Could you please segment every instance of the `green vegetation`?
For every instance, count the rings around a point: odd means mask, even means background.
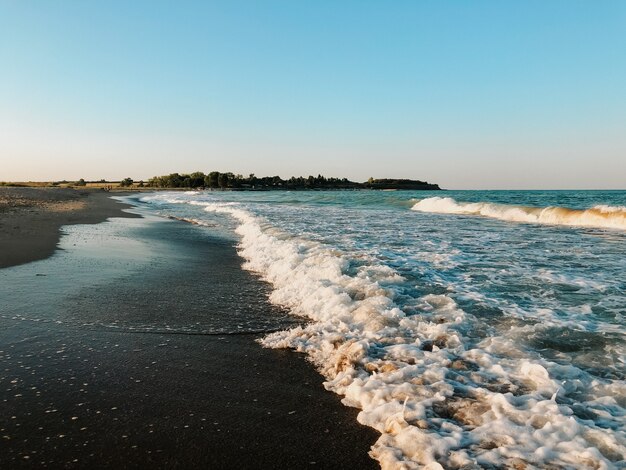
[[[405,179],[377,179],[369,178],[368,182],[363,185],[370,189],[382,189],[380,190],[390,189],[423,190],[421,189],[430,190],[440,190],[439,186],[436,184],[430,184],[424,181]]]
[[[358,189],[361,185],[343,178],[327,178],[323,176],[295,177],[285,180],[278,176],[256,177],[253,173],[246,177],[229,172],[223,173],[213,171],[205,175],[201,172],[196,172],[189,174],[180,174],[176,173],[152,178],[147,182],[146,186],[164,188],[200,188],[223,189],[255,189],[259,190],[278,189]]]
[[[136,189],[165,188],[239,190],[339,190],[360,189],[393,190],[397,189],[420,190],[440,190],[438,185],[416,180],[402,179],[379,179],[369,178],[367,182],[359,183],[343,178],[325,177],[321,175],[304,177],[293,177],[286,179],[276,176],[257,177],[254,173],[246,177],[230,172],[223,173],[215,171],[205,174],[201,172],[194,172],[190,174],[173,173],[165,176],[156,176],[148,180],[135,182],[132,178],[126,178],[118,182],[109,182],[103,179],[96,181],[86,181],[82,178],[77,181],[72,182],[65,180],[49,182],[0,182],[0,186],[37,187],[83,188],[111,190],[115,188]]]
[[[404,179],[375,179],[371,178],[365,183],[357,183],[344,178],[328,178],[321,175],[304,177],[294,177],[284,180],[278,176],[256,177],[253,173],[246,177],[242,175],[229,172],[223,173],[213,171],[207,174],[196,172],[189,174],[174,173],[164,176],[156,176],[148,180],[145,186],[156,188],[198,188],[244,190],[296,190],[319,189],[418,189],[439,190],[438,185],[420,181]]]

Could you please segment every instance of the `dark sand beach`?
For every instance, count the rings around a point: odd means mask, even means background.
[[[268,286],[242,268],[233,241],[184,222],[161,219],[118,219],[98,225],[65,226],[60,248],[47,259],[25,264],[53,252],[60,224],[91,223],[122,215],[122,206],[102,192],[76,197],[71,193],[37,192],[28,196],[42,203],[7,205],[0,214],[2,266],[13,265],[0,271],[0,393],[3,404],[0,419],[0,468],[296,468],[310,466],[321,468],[378,468],[366,453],[379,434],[356,423],[356,410],[344,407],[337,396],[323,389],[322,378],[302,356],[292,352],[262,349],[255,340],[265,331],[288,326],[295,320],[267,302]],[[73,209],[52,215],[49,204],[78,204]],[[4,198],[24,196],[26,191],[1,190]]]
[[[53,188],[0,187],[0,268],[17,265],[48,257],[54,252],[60,237],[59,227],[69,224],[88,224],[99,223],[110,217],[138,217],[135,215],[122,212],[123,207],[129,207],[110,198],[110,194],[101,190],[80,190]]]

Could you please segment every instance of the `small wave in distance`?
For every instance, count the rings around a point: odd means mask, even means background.
[[[626,230],[626,207],[599,205],[586,209],[574,209],[553,206],[545,207],[532,207],[502,204],[487,202],[460,202],[448,197],[431,197],[418,201],[411,209],[416,211],[445,214],[478,215],[508,221],[541,224],[606,228]]]

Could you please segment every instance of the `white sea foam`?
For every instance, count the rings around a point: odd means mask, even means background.
[[[459,202],[449,197],[432,197],[418,201],[411,209],[416,211],[449,214],[478,215],[508,221],[543,224],[574,226],[581,226],[618,229],[626,230],[626,207],[620,206],[614,206],[598,205],[588,209],[570,209],[563,207],[546,207],[542,208],[501,204],[486,202]]]
[[[260,274],[274,286],[271,301],[313,321],[304,327],[273,333],[261,340],[264,346],[304,351],[327,379],[326,388],[342,395],[344,404],[360,408],[359,421],[378,430],[382,434],[370,453],[385,468],[473,468],[486,467],[529,468],[550,466],[556,468],[613,468],[626,466],[625,388],[622,381],[602,381],[573,366],[556,364],[528,351],[516,341],[516,334],[494,334],[475,344],[464,334],[481,322],[463,310],[448,294],[427,294],[415,300],[419,315],[408,316],[396,303],[393,286],[404,278],[389,266],[373,263],[360,266],[356,273],[349,270],[352,260],[343,252],[324,244],[285,233],[241,206],[162,195],[162,200],[199,206],[208,212],[225,213],[238,220],[239,253],[246,261],[245,267]],[[560,277],[544,272],[554,282],[563,282]],[[580,396],[576,402],[565,398],[577,392]]]

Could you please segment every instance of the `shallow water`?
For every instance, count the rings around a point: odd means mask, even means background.
[[[344,403],[362,409],[358,419],[382,432],[371,454],[385,467],[430,465],[435,468],[519,466],[597,468],[625,467],[626,440],[626,383],[624,319],[626,312],[626,191],[514,191],[378,192],[371,191],[313,192],[212,192],[160,193],[141,197],[141,205],[162,215],[191,221],[225,237],[237,237],[245,267],[262,275],[274,287],[269,300],[295,315],[311,318],[310,324],[270,334],[262,342],[269,347],[290,347],[307,353],[327,379],[326,387],[344,396]]]
[[[64,226],[58,251],[50,258],[0,271],[0,319],[28,324],[56,324],[72,327],[133,332],[206,335],[251,334],[273,331],[303,323],[278,307],[269,310],[262,302],[269,294],[270,288],[248,273],[243,276],[233,246],[235,240],[232,233],[214,233],[210,237],[190,225],[168,220],[140,211],[144,219],[127,219],[115,218],[101,224]],[[214,282],[189,282],[189,278],[203,281],[207,278],[216,278]],[[225,287],[236,283],[237,290]]]

